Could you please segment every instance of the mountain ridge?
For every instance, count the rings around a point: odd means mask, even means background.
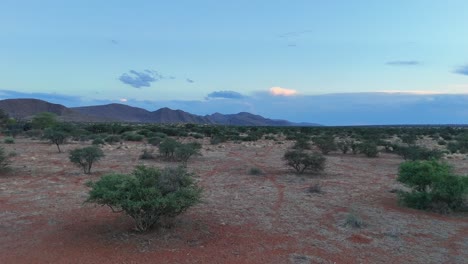
[[[175,110],[165,107],[159,109],[154,111],[149,111],[145,109],[122,104],[114,103],[103,105],[96,105],[76,107],[67,107],[63,105],[50,103],[43,100],[31,98],[24,99],[10,99],[0,100],[0,108],[14,118],[29,119],[41,112],[50,112],[56,114],[60,120],[66,121],[85,122],[117,122],[140,123],[186,123],[224,125],[266,126],[318,126],[318,124],[294,123],[284,120],[269,119],[264,117],[246,112],[242,112],[235,114],[222,114],[218,113],[202,116],[189,113],[179,109]]]

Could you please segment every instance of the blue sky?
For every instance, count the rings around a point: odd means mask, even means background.
[[[426,103],[435,101],[426,98],[461,98],[455,96],[443,97],[439,94],[468,94],[468,15],[468,1],[420,1],[332,1],[269,1],[257,0],[243,1],[17,1],[4,0],[0,4],[0,63],[2,99],[15,96],[38,97],[71,106],[113,102],[120,102],[153,110],[163,106],[177,107],[200,114],[219,112],[251,111],[269,117],[311,122],[333,117],[332,113],[351,110],[334,105],[333,111],[316,109],[312,103],[319,97],[321,105],[336,103],[341,94],[349,94],[345,105],[356,105],[365,92],[386,92],[384,98],[395,107],[401,106],[401,100],[395,100],[395,92],[402,92],[407,98],[419,98]],[[376,123],[369,113],[357,111],[363,118],[352,122],[335,117],[329,124],[356,123]],[[387,122],[416,122],[408,119],[408,115],[395,113]],[[456,121],[466,123],[468,116],[462,115]],[[450,120],[449,116],[442,116],[440,121]],[[427,111],[410,108],[423,114]],[[285,112],[281,105],[289,107]],[[453,107],[449,100],[447,107]]]

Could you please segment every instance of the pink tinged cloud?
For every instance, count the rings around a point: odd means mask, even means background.
[[[271,94],[275,96],[293,96],[298,94],[298,91],[294,90],[295,89],[290,89],[279,87],[273,87],[269,89],[270,94]]]

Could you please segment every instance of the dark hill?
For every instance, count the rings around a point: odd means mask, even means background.
[[[7,99],[3,100],[0,100],[0,109],[4,110],[7,113],[12,117],[20,119],[30,119],[35,115],[42,112],[49,112],[57,115],[59,119],[64,121],[89,122],[93,122],[108,121],[106,120],[84,114],[78,112],[59,104],[50,103],[46,101],[35,99]]]
[[[115,121],[128,122],[134,122],[151,123],[152,117],[152,113],[144,109],[139,108],[121,104],[113,104],[93,106],[76,107],[72,109],[82,114],[98,116],[104,118]]]
[[[56,114],[60,119],[65,121],[86,122],[123,122],[146,123],[185,123],[208,124],[233,125],[260,126],[293,126],[298,124],[283,120],[275,120],[245,112],[224,115],[219,113],[203,116],[196,115],[180,110],[174,110],[167,108],[162,108],[153,112],[148,111],[144,109],[121,104],[114,104],[91,106],[68,108],[59,104],[53,104],[45,101],[34,99],[7,99],[5,100],[0,100],[0,108],[7,112],[11,117],[23,119],[27,119],[41,112],[50,112]]]

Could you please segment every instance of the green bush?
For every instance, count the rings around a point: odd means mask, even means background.
[[[104,139],[100,138],[95,138],[92,142],[93,145],[104,145],[105,143]]]
[[[85,174],[89,174],[91,173],[91,169],[93,164],[101,159],[104,155],[103,151],[98,147],[96,146],[91,146],[87,147],[75,149],[71,151],[70,152],[69,158],[71,162],[82,168]]]
[[[440,159],[443,155],[441,151],[435,149],[433,150],[428,149],[423,147],[415,146],[409,146],[407,147],[403,146],[397,146],[395,150],[396,153],[401,156],[406,160],[416,161],[417,160],[429,160],[436,159],[436,160]]]
[[[307,150],[311,149],[311,146],[309,142],[308,138],[304,137],[299,137],[298,139],[297,137],[295,144],[293,145],[293,149],[303,150]]]
[[[145,149],[142,152],[142,153],[139,158],[145,160],[151,159],[155,159],[155,156],[154,156],[152,151]]]
[[[199,133],[191,133],[190,136],[194,137],[196,139],[200,139],[204,138],[204,135],[203,135]]]
[[[138,142],[143,140],[145,136],[131,132],[126,132],[121,135],[122,139],[128,141],[134,141]]]
[[[321,137],[316,137],[312,139],[312,140],[317,147],[319,148],[323,155],[324,154],[325,155],[332,151],[335,151],[337,148],[333,136],[319,136]]]
[[[347,227],[357,228],[361,228],[365,226],[365,225],[364,221],[354,212],[352,211],[347,214],[344,225]]]
[[[417,137],[415,134],[404,134],[400,136],[401,139],[403,143],[405,143],[409,145],[414,145],[416,143]]]
[[[452,172],[452,167],[445,163],[441,163],[434,160],[430,161],[408,161],[401,164],[399,170],[399,174],[397,180],[413,190],[410,192],[400,192],[399,195],[400,202],[409,207],[420,209],[436,209],[441,207],[441,204],[451,210],[457,210],[463,206],[464,198],[468,191],[468,177],[454,175]]]
[[[106,137],[105,136],[104,141],[107,143],[111,144],[121,142],[121,140],[120,136],[116,135],[110,135]]]
[[[256,167],[253,167],[249,169],[249,174],[252,175],[259,175],[263,174],[263,171],[260,169]]]
[[[313,173],[317,173],[323,171],[325,167],[326,158],[322,155],[318,153],[308,153],[301,150],[290,150],[285,153],[283,158],[286,162],[286,166],[287,165],[295,169],[297,173],[301,174],[302,173],[307,170]]]
[[[14,138],[10,137],[6,137],[4,140],[4,143],[7,144],[14,144],[15,142]]]
[[[221,134],[215,134],[217,135],[213,135],[210,139],[210,144],[215,145],[225,142],[227,141],[225,140],[227,140],[225,136]]]
[[[347,154],[347,153],[351,148],[351,142],[344,140],[346,141],[341,141],[337,142],[337,145],[336,143],[338,149],[342,151],[343,154]]]
[[[359,151],[360,143],[353,141],[351,141],[350,146],[352,152],[355,156],[358,152],[359,154]]]
[[[190,157],[194,156],[195,155],[200,155],[201,145],[200,143],[194,142],[192,143],[180,144],[176,147],[175,154],[175,158],[178,160],[182,161],[183,163],[187,163]]]
[[[192,176],[183,168],[166,168],[161,170],[156,168],[151,168],[143,166],[138,166],[131,175],[123,174],[108,174],[103,176],[96,182],[88,182],[87,186],[91,188],[88,199],[85,202],[109,206],[115,212],[123,212],[134,219],[136,224],[136,228],[140,231],[144,231],[159,223],[162,217],[175,217],[200,201],[202,190],[195,183]]]
[[[168,158],[173,158],[174,156],[174,154],[177,148],[180,144],[179,142],[172,138],[166,137],[159,145],[159,151],[161,156]]]
[[[372,158],[377,157],[379,152],[377,146],[374,142],[368,141],[364,142],[359,145],[359,151],[367,156]]]
[[[162,142],[163,138],[159,137],[151,137],[147,139],[148,143],[154,146],[157,146]]]

